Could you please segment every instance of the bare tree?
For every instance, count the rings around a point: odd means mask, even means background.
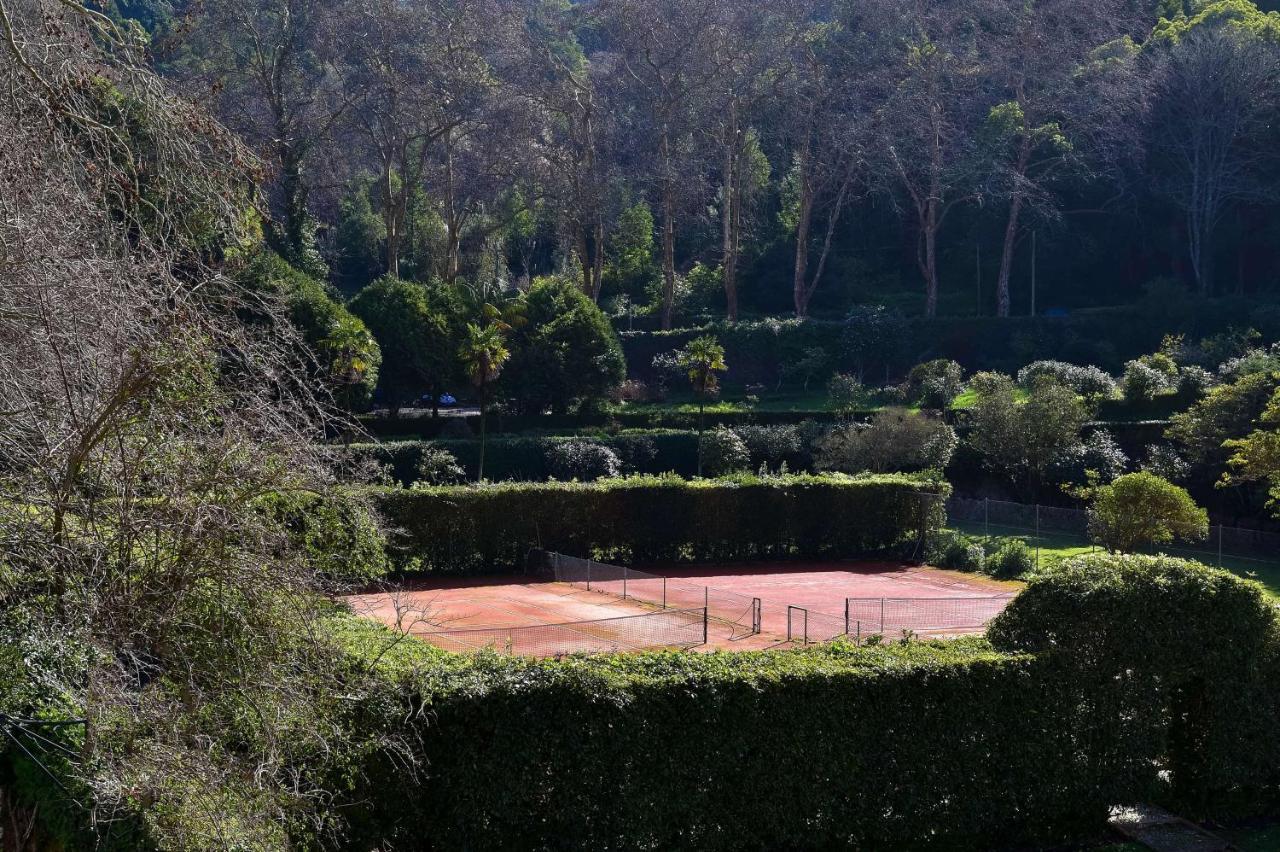
[[[1238,203],[1273,198],[1276,193],[1273,183],[1259,179],[1280,155],[1273,132],[1276,99],[1280,94],[1280,48],[1242,30],[1205,25],[1192,30],[1157,57],[1152,78],[1155,86],[1151,133],[1157,168],[1162,170],[1160,188],[1184,213],[1190,263],[1196,286],[1205,297],[1213,293],[1214,235],[1224,216]]]
[[[1111,117],[1090,101],[1113,95],[1088,84],[1082,70],[1093,58],[1093,50],[1118,38],[1134,25],[1131,5],[1125,0],[1034,0],[1011,9],[999,19],[999,31],[991,43],[988,74],[1004,99],[990,110],[986,135],[994,145],[992,170],[987,191],[1008,203],[997,284],[997,316],[1006,317],[1010,315],[1010,282],[1014,251],[1021,233],[1023,216],[1028,209],[1042,218],[1052,218],[1057,212],[1053,181],[1063,173],[1080,172],[1102,143],[1108,129],[1096,124]]]
[[[310,391],[295,335],[276,306],[241,287],[210,263],[250,243],[256,160],[215,121],[170,93],[140,63],[141,48],[105,18],[71,1],[0,0],[0,364],[0,561],[5,581],[0,603],[7,685],[0,698],[5,715],[62,718],[83,734],[62,742],[75,770],[67,779],[91,793],[66,805],[91,809],[82,822],[105,835],[121,815],[150,808],[152,840],[161,848],[226,848],[230,832],[247,845],[282,848],[285,823],[311,813],[317,835],[329,821],[317,806],[333,794],[293,764],[297,749],[322,755],[340,743],[335,721],[321,710],[335,691],[360,694],[358,681],[339,686],[338,652],[324,626],[317,570],[263,505],[270,495],[329,492],[328,461],[319,447],[332,406]],[[24,823],[21,803],[4,791],[5,825]],[[232,722],[245,736],[226,738]]]
[[[714,120],[702,106],[722,78],[724,57],[703,49],[704,45],[721,38],[727,0],[715,0],[694,4],[671,0],[610,0],[600,5],[600,13],[617,42],[619,78],[614,82],[633,96],[642,109],[636,113],[634,143],[648,148],[645,159],[652,161],[660,213],[663,281],[661,315],[663,329],[671,329],[675,294],[677,219],[693,197],[701,197],[702,175],[696,172],[696,139]]]
[[[895,66],[896,86],[880,111],[878,126],[885,172],[895,175],[913,211],[917,236],[916,262],[925,286],[925,315],[931,317],[937,314],[939,285],[937,237],[951,211],[959,204],[977,199],[977,179],[980,171],[975,152],[976,131],[986,112],[983,104],[981,43],[984,35],[983,7],[979,4],[963,4],[942,0],[912,0],[902,8],[902,37]]]

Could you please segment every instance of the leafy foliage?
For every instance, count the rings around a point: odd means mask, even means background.
[[[537,547],[618,562],[710,560],[740,560],[769,557],[839,555],[881,552],[918,543],[922,525],[940,525],[941,504],[926,496],[944,492],[947,486],[902,476],[855,478],[827,475],[687,481],[676,477],[638,477],[589,483],[514,483],[411,491],[375,490],[370,495],[389,525],[404,531],[391,554],[397,569],[435,573],[475,573],[509,571],[522,566],[530,549]],[[858,524],[830,524],[831,517],[858,517]]]
[[[718,477],[746,471],[751,461],[751,454],[745,442],[736,432],[722,426],[703,433],[699,439],[699,458],[701,471],[707,476]]]
[[[572,283],[553,278],[538,281],[521,299],[522,323],[514,329],[509,339],[511,358],[501,392],[521,411],[538,412],[546,409],[561,412],[583,403],[602,399],[625,378],[625,364],[620,345],[607,319],[597,306]]]
[[[901,409],[886,409],[875,416],[870,424],[859,424],[838,427],[819,439],[815,448],[815,462],[818,469],[854,473],[869,471],[877,473],[896,472],[942,471],[949,464],[958,444],[958,439],[954,430],[938,418]]]
[[[553,478],[565,481],[588,481],[619,476],[622,470],[622,461],[612,449],[599,443],[582,440],[570,440],[551,444],[547,450],[547,466]]]
[[[1169,543],[1176,539],[1187,541],[1203,540],[1208,534],[1208,514],[1196,505],[1186,490],[1145,471],[1119,477],[1115,481],[1094,490],[1089,517],[1090,537],[1113,552],[1133,552],[1144,546]]]

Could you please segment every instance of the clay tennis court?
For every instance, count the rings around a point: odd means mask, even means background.
[[[645,566],[645,573],[630,571],[630,584],[600,570],[621,568],[596,564],[596,582],[557,582],[549,577],[518,575],[478,578],[432,578],[393,591],[351,596],[347,600],[354,611],[452,650],[505,646],[508,651],[538,656],[599,649],[602,635],[616,638],[607,650],[637,650],[647,647],[677,646],[700,650],[749,650],[787,646],[789,607],[793,633],[799,639],[802,616],[816,642],[844,632],[846,599],[865,599],[868,623],[858,631],[867,634],[878,630],[875,601],[955,601],[958,607],[974,599],[987,599],[1017,591],[1019,585],[933,568],[874,563],[833,562],[829,563],[755,563],[747,565]],[[973,624],[956,624],[948,633],[977,632],[982,628],[975,618]],[[703,606],[711,616],[701,619]]]

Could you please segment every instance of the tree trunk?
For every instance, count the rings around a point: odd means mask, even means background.
[[[1005,232],[997,289],[997,317],[1010,317],[1011,306],[1010,281],[1014,250],[1019,229],[1020,214],[1025,198],[1020,187],[1030,161],[1031,145],[1030,138],[1024,135],[1015,169],[1015,178],[1017,182],[1010,199],[1010,210]]]
[[[444,138],[446,151],[446,205],[446,224],[448,232],[447,236],[445,280],[452,285],[458,277],[460,265],[461,220],[457,213],[455,192],[451,134],[446,133]]]
[[[723,285],[725,290],[727,319],[731,322],[738,320],[737,281],[738,255],[738,241],[736,229],[739,199],[738,156],[739,149],[738,134],[737,103],[735,98],[730,105],[730,114],[725,133],[724,146],[725,160],[722,181],[722,267]]]
[[[398,202],[392,183],[393,179],[391,162],[386,158],[383,165],[383,215],[386,234],[386,257],[387,273],[393,277],[399,277],[399,256],[400,244],[399,217],[397,212]]]
[[[937,269],[936,244],[937,228],[936,224],[937,218],[936,202],[931,201],[929,205],[929,223],[925,234],[926,276],[926,304],[925,313],[927,318],[934,318],[937,314],[939,285]]]
[[[809,170],[809,145],[807,141],[800,153],[799,169],[800,177],[800,201],[797,222],[797,237],[793,284],[793,302],[797,318],[806,318],[808,301],[805,297],[808,264],[809,238],[812,221],[813,203],[813,196]]]
[[[303,260],[307,244],[306,234],[308,191],[303,172],[303,154],[293,146],[282,143],[280,147],[281,169],[281,184],[284,208],[284,222],[283,247],[289,260],[296,264]]]
[[[484,482],[484,471],[487,437],[487,388],[486,383],[480,383],[480,411],[481,427],[477,482]]]
[[[663,289],[661,323],[662,330],[670,330],[672,326],[676,277],[674,255],[675,231],[675,196],[674,177],[671,172],[671,152],[669,131],[664,123],[660,144],[663,166],[662,197],[663,218],[662,229],[663,273]]]
[[[594,232],[594,238],[592,272],[592,295],[593,301],[598,301],[602,291],[604,265],[605,261],[605,226],[602,220],[597,216]]]

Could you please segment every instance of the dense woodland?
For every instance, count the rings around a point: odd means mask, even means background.
[[[1247,554],[1267,584],[1151,552],[1204,539],[1215,524],[1275,525],[1280,494],[1280,11],[1239,0],[105,0],[0,0],[0,851],[568,848],[1096,848],[1115,802],[1153,801],[1201,821],[1280,819],[1280,570],[1275,551]],[[543,659],[446,653],[409,635],[402,581],[526,570],[541,548],[614,561],[854,560],[937,565],[1027,584],[986,636],[949,641],[858,634],[821,647],[721,654],[647,653]],[[951,495],[1079,507],[1083,547],[1044,565],[1022,537],[964,530],[943,508]],[[386,594],[395,623],[357,618],[350,594]]]
[[[522,286],[541,275],[571,276],[591,298],[615,312],[638,311],[665,329],[693,317],[780,314],[842,316],[854,302],[884,302],[923,314],[1024,314],[1133,301],[1156,282],[1173,281],[1202,296],[1275,294],[1280,283],[1280,124],[1276,123],[1280,19],[1246,0],[1058,0],[1037,3],[790,0],[765,3],[642,0],[349,2],[345,0],[230,0],[214,4],[122,4],[119,11],[151,30],[154,63],[256,148],[270,172],[273,246],[292,263],[353,293],[382,274],[482,288]]]

